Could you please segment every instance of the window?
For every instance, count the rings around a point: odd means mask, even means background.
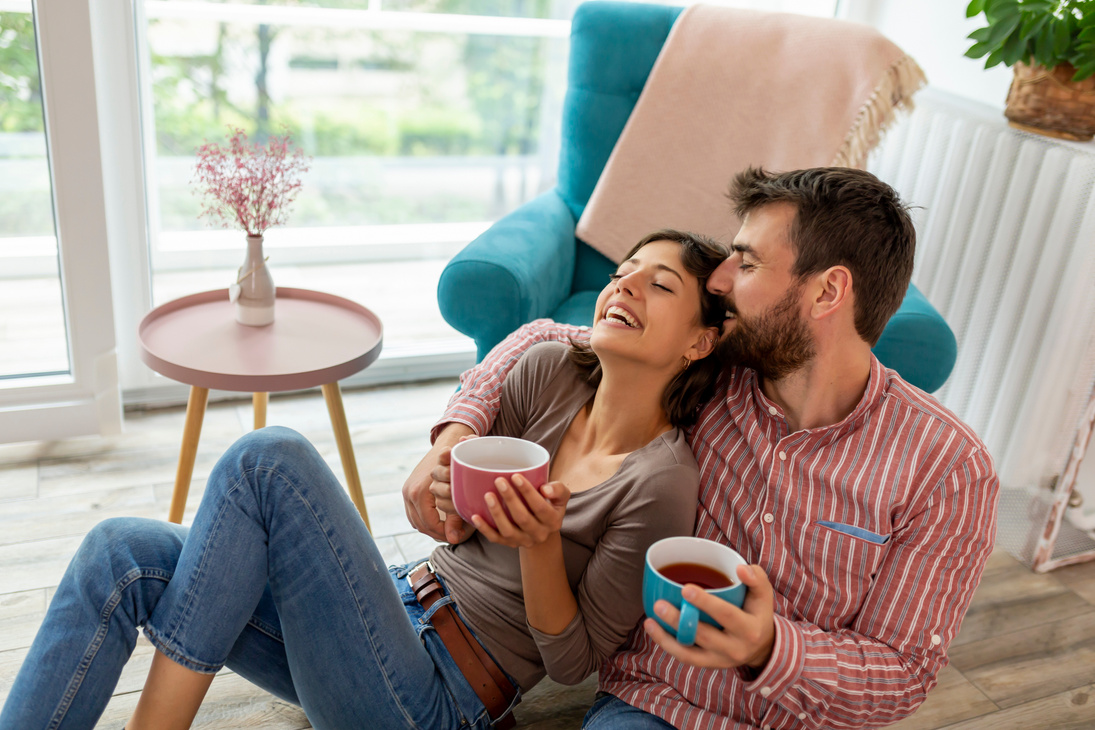
[[[3,280],[0,290],[0,380],[68,374],[71,370],[58,259],[52,185],[46,141],[43,103],[34,22],[28,6],[27,12],[0,12],[0,268]]]
[[[244,254],[242,233],[204,228],[190,182],[197,145],[224,139],[228,127],[240,127],[253,137],[288,132],[312,159],[288,226],[267,232],[266,246],[275,283],[339,292],[374,309],[386,322],[385,352],[471,351],[471,343],[442,322],[433,293],[446,260],[497,219],[553,185],[558,118],[564,87],[568,20],[558,18],[570,5],[547,0],[487,2],[460,0],[408,0],[393,2],[250,3],[154,2],[144,2],[149,63],[141,87],[152,99],[145,123],[149,210],[153,301],[157,304],[185,293],[226,286]]]

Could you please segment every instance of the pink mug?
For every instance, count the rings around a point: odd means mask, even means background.
[[[496,526],[484,499],[488,491],[498,497],[494,482],[499,477],[511,478],[515,474],[520,474],[538,489],[547,481],[549,470],[549,455],[546,449],[533,442],[517,438],[493,436],[485,436],[460,442],[451,450],[451,478],[452,498],[458,514],[470,525],[472,515],[479,514],[492,528]]]

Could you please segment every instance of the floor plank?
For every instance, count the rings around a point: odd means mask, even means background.
[[[1095,726],[1095,685],[1086,685],[985,716],[946,726],[946,730],[1090,730]]]
[[[1053,574],[1037,574],[1026,569],[1008,555],[994,555],[993,562],[985,572],[961,627],[960,633],[951,644],[951,651],[963,644],[998,636],[1031,627],[1077,616],[1090,612],[1091,605],[1069,588]]]
[[[238,675],[227,673],[218,675],[213,681],[192,726],[192,730],[217,730],[255,728],[266,730],[300,730],[312,727],[301,709],[260,691]],[[116,730],[122,728],[131,715],[139,697],[139,692],[132,691],[114,696],[96,727],[105,730]]]
[[[1089,562],[1061,568],[1053,573],[1061,583],[1095,606],[1095,561]]]
[[[1010,633],[1005,638],[995,637],[965,644],[951,649],[951,662],[976,686],[1001,707],[1008,707],[1095,682],[1095,609],[1088,613]]]
[[[947,726],[953,723],[990,714],[999,709],[995,703],[970,682],[954,666],[947,666],[939,673],[938,682],[924,702],[912,716],[891,726],[896,730],[930,730]]]

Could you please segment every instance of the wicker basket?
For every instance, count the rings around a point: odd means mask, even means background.
[[[1007,97],[1005,115],[1013,127],[1050,136],[1079,141],[1090,141],[1095,135],[1095,76],[1076,83],[1071,80],[1076,70],[1069,64],[1062,64],[1050,70],[1017,62],[1013,67],[1014,78]]]

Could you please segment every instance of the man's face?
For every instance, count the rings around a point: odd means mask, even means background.
[[[746,216],[732,246],[733,254],[708,278],[708,290],[722,296],[727,306],[728,318],[724,323],[719,353],[724,359],[754,369],[765,379],[777,380],[799,369],[811,360],[815,353],[813,337],[802,311],[803,284],[792,273],[795,255],[790,242],[790,232],[795,213],[795,207],[788,203],[773,203],[754,210]]]

